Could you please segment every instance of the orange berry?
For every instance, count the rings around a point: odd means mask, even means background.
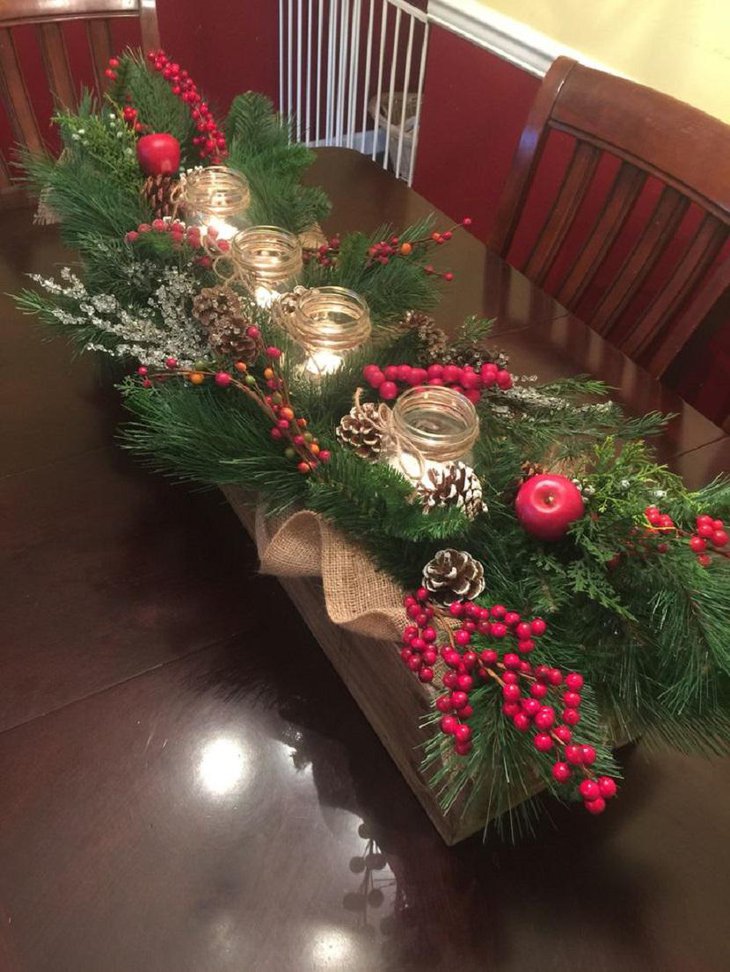
[[[294,411],[289,407],[284,407],[280,409],[280,417],[284,419],[293,420],[295,416],[294,415]]]
[[[274,376],[274,371],[270,368],[265,368],[263,372],[263,377],[267,380],[271,380]]]
[[[408,242],[404,242],[400,247],[400,251],[402,255],[406,256],[411,254],[413,249],[412,244]]]
[[[436,242],[440,241],[441,235],[441,234],[437,232],[433,232],[431,235],[431,239]]]
[[[309,450],[312,454],[316,456],[320,453],[320,446],[315,442],[309,443]]]
[[[241,361],[237,361],[234,366],[236,371],[240,373],[245,373],[247,370],[247,364]]]
[[[205,379],[205,375],[200,372],[191,372],[189,376],[189,380],[195,385],[199,385],[203,383]]]

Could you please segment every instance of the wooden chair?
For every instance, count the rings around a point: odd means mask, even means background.
[[[4,0],[0,5],[0,86],[14,135],[18,143],[33,152],[43,151],[43,137],[23,75],[13,36],[13,28],[25,25],[36,25],[37,37],[50,90],[59,103],[72,108],[76,101],[76,87],[73,81],[62,26],[65,21],[82,20],[86,22],[86,31],[97,85],[100,90],[104,87],[104,72],[113,53],[111,34],[111,21],[120,18],[139,18],[143,48],[147,50],[160,47],[155,0]],[[12,181],[6,159],[0,153],[0,199],[9,199],[23,193]]]
[[[664,94],[561,57],[551,66],[528,117],[500,203],[490,247],[506,258],[523,228],[526,205],[552,132],[571,136],[572,152],[544,218],[539,219],[522,250],[528,254],[515,264],[533,281],[547,288],[560,302],[660,378],[730,285],[730,260],[723,259],[730,220],[730,126]],[[614,157],[615,174],[598,206],[595,199],[597,169],[607,153]],[[661,184],[657,200],[637,226],[640,199],[657,179]],[[645,287],[653,270],[665,278],[647,295]]]

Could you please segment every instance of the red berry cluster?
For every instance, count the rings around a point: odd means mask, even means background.
[[[175,220],[156,219],[149,223],[142,223],[137,228],[126,233],[124,238],[127,243],[133,244],[143,235],[151,233],[168,234],[173,246],[180,247],[184,244],[196,250],[202,249],[206,252],[197,258],[197,263],[205,268],[211,268],[213,256],[228,253],[231,244],[226,240],[217,240],[218,232],[212,227],[207,228],[205,237],[198,226],[187,226],[182,222]]]
[[[307,263],[314,259],[323,267],[330,267],[334,265],[339,254],[341,243],[339,236],[335,236],[314,250],[304,250],[303,255],[304,262]]]
[[[408,364],[387,366],[382,369],[374,364],[367,365],[363,370],[363,376],[372,389],[377,389],[379,396],[386,401],[395,399],[404,388],[399,386],[433,385],[451,387],[463,392],[466,397],[475,404],[480,400],[483,389],[495,386],[503,390],[512,388],[512,378],[509,372],[492,363],[484,363],[478,372],[470,365],[460,366],[453,364],[433,364],[426,368],[414,367]]]
[[[435,675],[434,668],[439,655],[448,670],[440,679],[448,692],[436,699],[436,707],[442,714],[439,725],[442,732],[452,738],[455,752],[465,757],[472,749],[472,730],[467,721],[474,712],[469,693],[478,685],[492,680],[500,686],[503,699],[502,711],[519,732],[533,732],[533,744],[539,753],[555,751],[560,758],[553,764],[552,775],[557,782],[568,783],[576,770],[584,776],[577,788],[587,810],[595,815],[604,811],[606,800],[616,793],[616,782],[609,777],[594,778],[595,748],[572,741],[573,728],[580,722],[582,676],[575,672],[564,675],[559,669],[542,664],[534,667],[527,657],[536,649],[535,640],[545,633],[547,626],[542,618],[525,619],[500,604],[487,608],[471,602],[455,602],[449,606],[449,616],[460,623],[454,632],[443,611],[430,605],[428,590],[421,588],[403,602],[411,623],[404,628],[401,656],[405,664],[424,682],[433,682]],[[437,626],[440,622],[449,643],[439,647]],[[489,640],[491,646],[477,651],[480,638]],[[560,722],[557,715],[558,704],[560,708]]]
[[[120,60],[116,57],[111,57],[108,62],[108,65],[104,72],[105,77],[114,82],[117,78],[117,70],[120,66]]]
[[[134,128],[136,132],[140,133],[144,130],[144,126],[138,122],[138,112],[132,105],[126,105],[123,109],[123,118],[126,123]]]
[[[192,117],[195,122],[198,135],[193,138],[193,143],[198,146],[200,158],[208,158],[214,164],[219,164],[227,154],[227,148],[225,136],[215,121],[209,107],[198,91],[187,70],[181,68],[179,64],[170,60],[163,50],[148,52],[148,58],[156,72],[161,74],[163,78],[169,82],[172,92],[190,107]]]
[[[696,517],[696,531],[691,534],[680,530],[669,515],[661,512],[656,506],[648,506],[645,510],[645,515],[653,531],[670,531],[678,538],[688,538],[688,547],[696,554],[699,565],[703,567],[709,567],[712,562],[711,553],[715,553],[728,556],[727,552],[722,549],[728,545],[730,538],[726,532],[723,520],[714,518],[708,514],[701,514]],[[658,548],[662,552],[666,552],[667,544],[660,544]]]
[[[719,519],[714,519],[708,514],[701,514],[696,517],[696,532],[689,538],[689,546],[692,551],[697,554],[698,563],[704,567],[710,566],[712,559],[708,551],[708,543],[710,551],[720,553],[722,548],[726,547],[730,538],[724,527],[724,522]]]

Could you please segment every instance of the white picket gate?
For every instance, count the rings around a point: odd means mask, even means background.
[[[342,146],[356,149],[376,159],[382,157],[382,164],[411,185],[414,172],[425,75],[429,27],[425,12],[402,0],[279,0],[279,102],[282,111],[293,118],[293,138],[313,146]]]

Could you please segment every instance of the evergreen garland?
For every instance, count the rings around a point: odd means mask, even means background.
[[[485,346],[490,323],[471,317],[453,340],[437,333],[422,313],[436,305],[442,276],[428,266],[433,221],[332,240],[308,258],[303,281],[308,288],[331,284],[355,290],[369,302],[374,326],[372,340],[317,383],[302,378],[295,349],[276,316],[239,291],[246,323],[258,344],[251,364],[214,355],[194,311],[193,296],[218,283],[196,240],[166,232],[135,233],[152,216],[134,157],[135,133],[122,119],[127,95],[150,130],[172,133],[180,142],[184,166],[197,164],[192,115],[163,78],[131,51],[118,60],[114,84],[103,104],[86,94],[76,113],[57,113],[65,150],[60,159],[28,157],[26,172],[60,217],[63,238],[80,252],[79,276],[66,273],[62,283],[39,280],[46,294],[27,289],[17,297],[20,308],[68,334],[79,347],[97,349],[141,368],[120,386],[132,418],[123,433],[126,446],[169,475],[207,485],[244,485],[277,514],[303,507],[315,510],[359,543],[406,591],[420,588],[424,567],[444,548],[468,552],[483,563],[487,589],[473,600],[475,613],[497,605],[548,622],[535,653],[536,661],[582,675],[580,739],[596,752],[590,773],[619,776],[611,745],[641,733],[654,742],[714,753],[727,751],[730,734],[729,562],[720,544],[711,557],[695,550],[697,516],[730,517],[730,483],[721,479],[693,493],[656,461],[643,440],[660,432],[670,416],[625,417],[600,382],[584,376],[545,384],[506,381],[483,389],[476,407],[485,433],[474,447],[473,467],[489,511],[470,519],[463,505],[437,506],[425,516],[410,482],[386,463],[367,463],[336,441],[335,430],[360,387],[359,401],[374,407],[380,393],[367,385],[368,368],[430,365],[434,346],[444,346],[450,361],[499,361]],[[536,811],[531,796],[539,786],[560,797],[564,791],[528,733],[520,733],[504,715],[502,695],[487,681],[470,690],[469,736],[454,756],[452,737],[438,730],[436,713],[424,763],[446,809],[460,806],[488,775],[492,811],[500,814],[524,800],[506,826],[528,823]],[[313,153],[291,142],[291,127],[262,96],[250,92],[235,98],[224,126],[230,165],[245,174],[251,188],[253,220],[302,232],[323,218],[330,206],[323,192],[299,183]],[[581,489],[586,511],[556,542],[541,542],[524,530],[515,517],[515,496],[533,466],[565,473]],[[284,448],[276,422],[290,403],[305,420],[301,446]],[[648,513],[656,504],[672,525],[655,529]],[[489,650],[489,635],[476,631],[474,645]],[[411,600],[416,617],[431,602]]]

